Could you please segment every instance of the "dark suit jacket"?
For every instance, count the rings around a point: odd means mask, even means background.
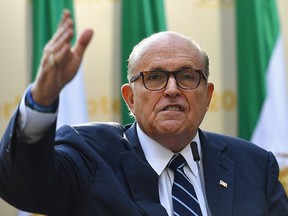
[[[158,176],[147,162],[144,155],[137,136],[135,125],[123,127],[115,123],[94,123],[73,127],[65,126],[57,131],[55,140],[55,127],[53,126],[43,138],[34,144],[27,144],[15,138],[15,121],[16,115],[14,115],[1,141],[0,152],[0,194],[3,199],[16,207],[27,211],[58,216],[94,216],[98,215],[109,216],[136,216],[140,215],[159,216],[167,215],[166,211],[159,202],[158,189]],[[199,130],[202,147],[204,172],[207,197],[212,216],[254,216],[270,215],[274,216],[288,215],[288,201],[282,186],[278,181],[278,166],[272,154],[246,141],[230,137]],[[227,188],[219,185],[220,179],[227,183]]]

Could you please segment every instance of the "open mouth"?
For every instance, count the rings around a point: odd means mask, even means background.
[[[183,108],[179,106],[175,105],[169,105],[171,106],[166,106],[164,109],[164,111],[183,111]]]

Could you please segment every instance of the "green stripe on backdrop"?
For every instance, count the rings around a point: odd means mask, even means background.
[[[279,32],[278,17],[276,7],[274,0],[236,0],[236,7],[237,33],[237,53],[238,85],[238,135],[243,138],[249,140],[257,123],[258,118],[266,95],[266,73],[270,58]]]
[[[162,31],[166,30],[165,13],[164,5],[163,0],[122,0],[122,18],[121,47],[121,84],[127,83],[127,60],[131,51],[134,46],[144,38],[156,32]],[[133,118],[129,117],[129,112],[125,103],[122,99],[121,101],[121,109],[122,123],[125,124],[133,122]]]
[[[73,0],[32,0],[32,18],[33,26],[32,24],[33,32],[33,49],[32,66],[32,70],[31,81],[34,81],[37,73],[44,46],[52,36],[55,31],[56,31],[63,9],[68,8],[71,12],[73,18],[74,16]]]

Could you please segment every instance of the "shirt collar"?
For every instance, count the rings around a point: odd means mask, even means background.
[[[151,138],[143,132],[137,124],[137,131],[140,143],[146,158],[148,162],[158,175],[159,175],[163,172],[171,158],[173,157],[174,153],[162,145]],[[193,174],[197,177],[198,175],[198,170],[197,165],[193,159],[192,152],[190,145],[187,145],[180,153],[181,153],[187,162],[187,163]],[[198,147],[200,158],[201,156],[201,148],[199,136],[198,131],[197,133],[193,140],[191,140],[196,142]]]

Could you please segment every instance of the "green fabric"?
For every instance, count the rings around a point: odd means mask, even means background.
[[[267,69],[272,52],[279,33],[279,24],[276,6],[274,0],[236,0],[237,42],[237,59],[238,81],[238,136],[248,140],[251,138],[253,131],[256,126],[266,95],[266,75]]]
[[[73,18],[74,11],[73,4],[73,0],[32,0],[32,16],[33,22],[32,26],[33,32],[33,49],[32,66],[32,70],[31,81],[34,81],[37,73],[44,47],[56,30],[62,14],[63,9],[68,8],[71,12]]]
[[[162,31],[166,30],[165,13],[164,5],[163,0],[122,0],[122,19],[121,48],[121,84],[127,83],[127,61],[132,50],[134,46],[144,38],[156,32]],[[121,103],[122,123],[125,124],[130,123],[134,120],[129,116],[129,112],[126,105],[122,99]]]

